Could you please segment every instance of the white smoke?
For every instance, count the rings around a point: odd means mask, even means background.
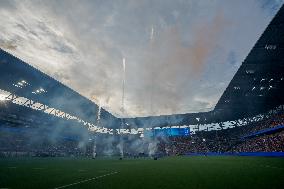
[[[118,148],[120,153],[120,157],[122,157],[123,159],[124,155],[124,144],[122,140],[121,140],[117,146],[117,148]]]

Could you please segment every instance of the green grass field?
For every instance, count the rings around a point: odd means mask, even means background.
[[[151,159],[130,159],[126,160],[110,159],[77,159],[55,158],[4,159],[0,159],[0,188],[7,188],[11,189],[16,188],[36,189],[45,188],[61,188],[72,189],[76,188],[89,189],[108,189],[112,188],[123,189],[131,189],[148,188],[159,189],[175,188],[186,189],[184,188],[196,189],[213,188],[224,189],[245,188],[243,189],[256,188],[261,189],[284,188],[284,158],[240,157],[173,157],[169,158],[165,158],[155,161]]]

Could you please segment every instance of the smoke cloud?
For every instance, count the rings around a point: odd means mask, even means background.
[[[283,0],[266,1],[262,0],[236,1],[190,1],[186,0],[176,1],[113,1],[79,1],[19,1],[0,1],[0,46],[6,50],[53,77],[97,103],[101,102],[104,108],[118,116],[129,117],[207,111],[212,109],[245,57],[267,25],[282,4]],[[125,100],[124,115],[121,108],[123,73],[122,58],[126,60]]]

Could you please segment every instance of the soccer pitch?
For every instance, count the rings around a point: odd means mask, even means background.
[[[52,189],[56,188],[73,189],[77,188],[88,189],[92,188],[99,189],[108,189],[113,188],[122,189],[157,188],[164,189],[168,189],[178,188],[183,189],[188,188],[193,189],[216,188],[220,189],[227,188],[245,188],[243,189],[256,188],[261,189],[284,188],[284,158],[244,157],[203,157],[200,156],[196,157],[176,157],[162,158],[155,161],[152,159],[128,159],[118,160],[118,158],[80,159],[72,158],[40,158],[0,159],[0,188],[7,188],[11,189],[18,188],[33,189],[47,188]]]

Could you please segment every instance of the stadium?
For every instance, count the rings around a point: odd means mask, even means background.
[[[29,189],[36,188],[83,188],[201,188],[259,188],[284,188],[284,182],[284,34],[284,7],[282,2],[275,14],[244,59],[231,78],[212,109],[187,113],[180,113],[140,116],[127,116],[127,82],[132,79],[125,79],[125,72],[128,68],[126,63],[127,59],[123,58],[122,80],[118,87],[121,92],[121,100],[119,104],[122,114],[118,115],[110,111],[111,107],[106,107],[73,89],[44,71],[19,57],[12,51],[19,48],[0,40],[0,182],[0,189],[25,188]],[[154,103],[160,98],[149,95],[150,113],[155,108]],[[155,78],[151,77],[150,93],[155,95]],[[155,28],[150,26],[150,44],[152,44]],[[146,68],[151,70],[155,66]]]

